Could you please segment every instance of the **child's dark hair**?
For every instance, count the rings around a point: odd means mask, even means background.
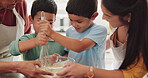
[[[96,0],[69,0],[67,4],[66,11],[70,14],[72,14],[80,16],[86,17],[90,19],[94,12],[98,11],[97,10],[98,1]]]
[[[38,13],[36,12],[42,11],[55,14],[56,16],[57,10],[57,6],[55,2],[53,1],[55,0],[35,0],[32,5],[31,14],[31,16],[34,20],[34,16]]]

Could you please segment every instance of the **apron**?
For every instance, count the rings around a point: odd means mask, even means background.
[[[119,69],[119,68],[121,65],[125,57],[126,49],[126,44],[123,44],[117,40],[117,29],[118,29],[117,27],[114,31],[114,32],[110,37],[110,46],[112,50],[114,57],[113,63],[112,64],[112,68],[115,69]],[[115,46],[116,46],[116,47],[115,48]]]
[[[127,45],[124,45],[121,43],[117,41],[117,43],[121,46],[117,47],[112,46],[114,45],[112,40],[110,40],[110,45],[112,49],[114,57],[113,63],[112,64],[112,68],[115,69],[119,69],[119,68],[121,65],[123,61],[125,56],[126,46]]]
[[[21,57],[16,56],[12,56],[9,52],[9,44],[13,41],[21,37],[24,33],[24,27],[25,23],[23,18],[18,14],[15,8],[14,7],[13,12],[16,17],[16,26],[8,26],[1,24],[0,25],[0,61],[19,61],[17,60]],[[11,73],[9,74],[4,74],[0,75],[0,78],[17,78],[16,75],[16,74]]]

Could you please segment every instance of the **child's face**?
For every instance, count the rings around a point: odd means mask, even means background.
[[[72,14],[68,14],[71,24],[76,30],[76,31],[81,33],[82,32],[86,30],[93,25],[93,23],[92,19],[87,18],[85,17],[79,16]]]
[[[38,33],[39,31],[39,26],[38,22],[42,21],[41,20],[41,11],[37,13],[34,17],[35,18],[30,21],[32,22],[35,32]],[[50,25],[53,26],[53,22],[55,21],[55,14],[45,12],[46,20],[50,22],[48,23],[52,24]]]

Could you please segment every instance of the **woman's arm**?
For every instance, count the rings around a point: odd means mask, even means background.
[[[41,74],[51,75],[53,74],[45,71],[39,70],[41,69],[36,68],[36,66],[40,66],[41,65],[39,61],[18,61],[16,62],[0,62],[0,74],[5,73],[13,73],[11,72],[16,73],[21,73],[27,77],[28,78],[33,78],[31,77],[36,78],[42,78]]]
[[[124,78],[123,74],[121,70],[106,70],[102,69],[94,68],[94,75],[95,73],[94,78]]]
[[[148,71],[146,69],[142,56],[140,56],[140,58],[137,64],[137,60],[136,59],[135,64],[130,65],[128,68],[120,70],[121,69],[117,70],[106,70],[97,68],[93,68],[94,76],[94,78],[142,78]],[[57,73],[57,75],[61,76],[72,77],[76,78],[87,77],[84,75],[86,75],[88,71],[89,73],[89,68],[91,67],[83,65],[76,63],[67,63],[64,65],[69,67],[65,68],[67,69],[62,72]]]
[[[16,63],[12,62],[0,62],[0,74],[13,72],[17,72],[16,67],[14,64]]]
[[[88,71],[89,73],[90,67],[91,66],[87,66],[76,63],[66,63],[65,67],[66,66],[67,66],[66,70],[65,70],[61,72],[57,73],[57,75],[62,76],[76,78],[86,78],[84,77],[88,78],[87,75]],[[92,78],[124,78],[123,75],[122,71],[118,70],[107,70],[95,68],[93,68],[94,77]]]

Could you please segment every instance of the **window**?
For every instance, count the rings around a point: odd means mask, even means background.
[[[60,19],[60,26],[64,26],[64,19]]]

